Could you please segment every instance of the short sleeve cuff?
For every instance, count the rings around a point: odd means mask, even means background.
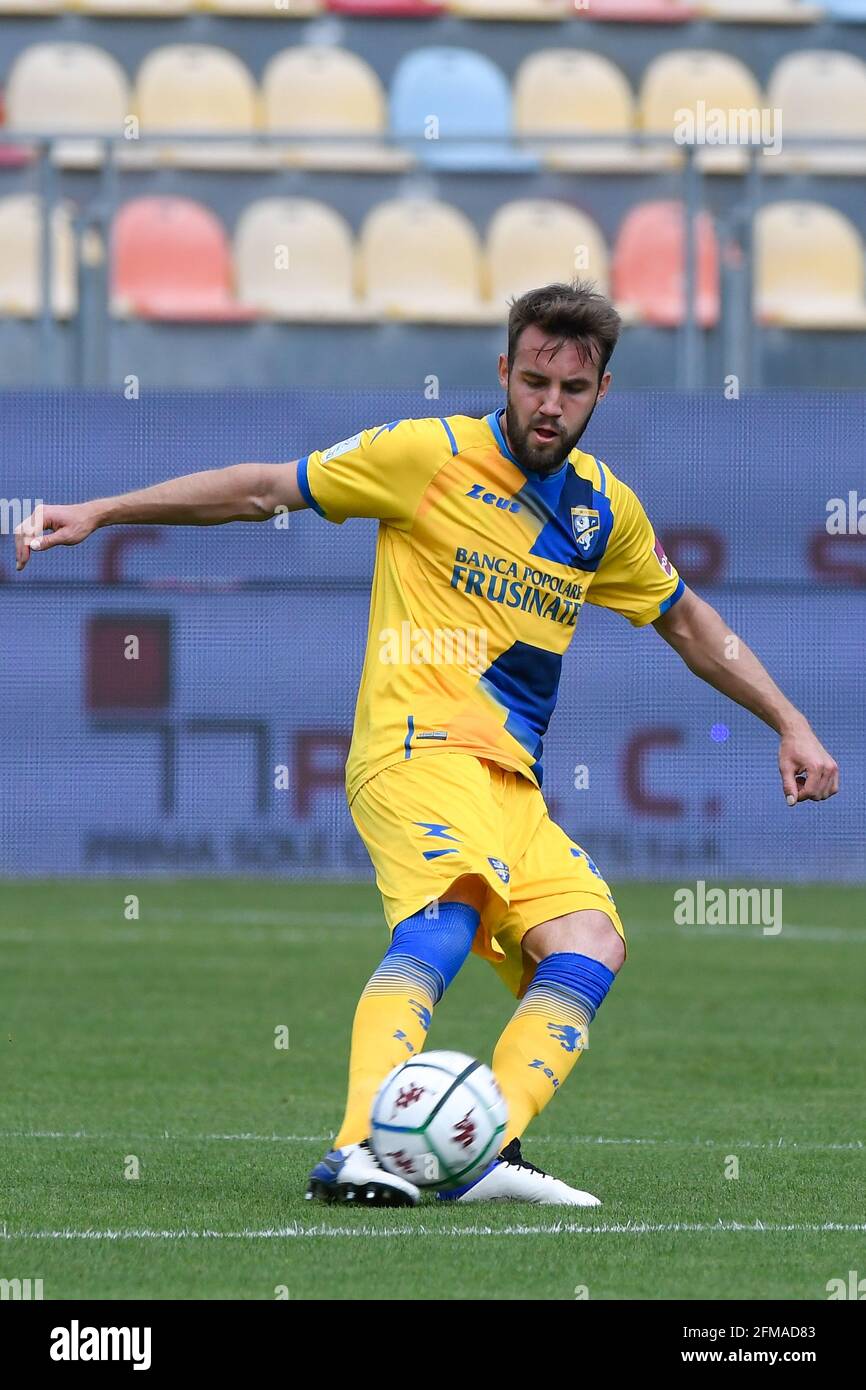
[[[685,585],[681,577],[671,594],[657,606],[630,620],[633,626],[638,627],[645,626],[655,621],[670,609],[682,596],[685,591]]]
[[[327,520],[326,514],[315,498],[310,488],[308,477],[308,470],[309,456],[305,456],[297,462],[297,480],[300,491],[308,507],[312,509],[321,516]]]

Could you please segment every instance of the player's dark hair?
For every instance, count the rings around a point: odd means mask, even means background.
[[[508,367],[510,372],[522,331],[529,326],[537,326],[553,337],[575,342],[585,356],[598,364],[600,381],[618,340],[622,321],[611,303],[589,283],[576,280],[570,284],[554,283],[531,290],[511,301],[508,323]]]

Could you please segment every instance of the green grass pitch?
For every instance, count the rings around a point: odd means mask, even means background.
[[[861,890],[821,885],[784,888],[783,932],[774,938],[749,927],[676,927],[672,885],[622,885],[617,900],[629,931],[630,959],[594,1024],[589,1050],[523,1142],[526,1157],[604,1200],[593,1210],[504,1205],[458,1207],[425,1197],[415,1210],[357,1211],[305,1203],[305,1178],[341,1119],[349,1033],[355,999],[388,942],[374,887],[263,881],[126,880],[0,884],[2,1075],[0,1079],[0,1278],[42,1278],[45,1298],[435,1299],[825,1299],[827,1281],[866,1271],[863,981],[866,946]],[[513,1003],[486,963],[472,957],[433,1018],[429,1046],[462,1050],[487,1060]],[[125,898],[139,895],[139,920],[124,917]]]

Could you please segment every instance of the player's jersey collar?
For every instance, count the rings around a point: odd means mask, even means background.
[[[538,475],[524,468],[508,446],[503,427],[503,419],[505,411],[504,407],[488,414],[484,418],[495,438],[497,446],[502,454],[516,465],[529,480],[537,482],[546,482],[550,479],[561,477],[568,465],[570,455],[566,458],[558,469],[542,478]]]

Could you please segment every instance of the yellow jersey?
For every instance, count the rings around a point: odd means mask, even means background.
[[[593,456],[575,448],[557,471],[543,478],[524,470],[504,439],[501,410],[480,418],[461,416],[399,420],[368,429],[298,461],[298,484],[309,507],[336,524],[354,516],[379,520],[366,652],[346,773],[349,801],[369,778],[398,761],[457,751],[492,761],[542,784],[542,741],[556,702],[562,662],[584,601],[613,609],[639,627],[655,620],[681,596],[684,586],[663,550],[635,493]]]

